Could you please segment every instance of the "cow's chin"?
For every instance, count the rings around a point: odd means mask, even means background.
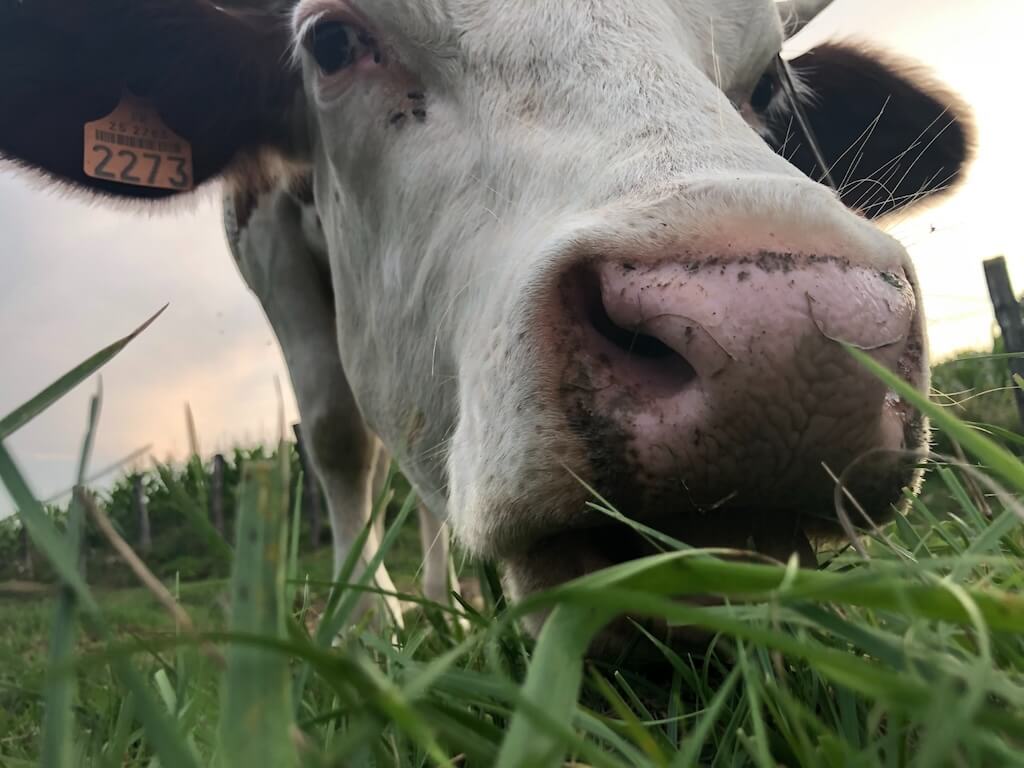
[[[705,510],[665,511],[639,510],[645,526],[696,549],[715,550],[710,554],[728,559],[767,563],[786,563],[795,555],[802,568],[818,568],[818,551],[841,545],[847,538],[832,499],[820,499],[793,509],[750,506]],[[502,557],[506,586],[515,601],[618,564],[668,551],[674,547],[639,532],[632,526],[595,511],[582,518],[577,526],[539,537],[528,545]],[[864,475],[885,480],[861,486],[857,502],[845,501],[842,513],[847,515],[851,526],[861,530],[886,522],[902,510],[907,489],[916,490],[922,475],[915,455],[889,452],[862,460]],[[647,616],[625,615],[610,623],[591,644],[589,655],[596,658],[619,657],[627,651],[631,662],[657,661],[664,656],[636,630],[638,624],[671,647],[699,652],[713,636],[698,627],[670,627],[663,621]],[[536,636],[548,614],[544,611],[526,618],[526,628]],[[710,594],[680,598],[694,604],[718,604],[723,596]]]

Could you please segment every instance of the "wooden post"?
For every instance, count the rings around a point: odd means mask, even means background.
[[[321,541],[323,521],[323,500],[318,477],[312,465],[302,437],[301,424],[295,423],[293,429],[303,473],[302,513],[310,520],[310,540],[312,549],[318,549]]]
[[[214,526],[221,536],[225,537],[224,500],[224,479],[226,463],[224,456],[218,453],[214,456],[211,483],[210,503],[211,509],[211,516]]]
[[[152,550],[152,539],[148,507],[142,475],[138,474],[133,477],[132,486],[133,505],[137,517],[139,534],[137,546],[140,552],[147,553]]]
[[[89,523],[89,514],[87,510],[87,505],[96,501],[88,490],[82,486],[76,485],[72,492],[72,501],[68,508],[67,530],[65,538],[72,542],[78,541],[73,546],[78,551],[72,553],[78,557],[78,567],[83,579],[87,579],[87,566],[89,559],[89,549],[87,531]],[[77,527],[77,531],[72,538],[72,531]]]
[[[23,549],[25,575],[28,580],[33,580],[35,577],[34,562],[32,552],[31,540],[26,527],[23,522],[21,525],[21,537]]]
[[[1001,331],[1005,352],[1010,353],[1024,354],[1024,320],[1021,313],[1021,307],[1013,291],[1004,257],[998,257],[984,262],[985,273],[996,319]],[[1020,419],[1024,427],[1024,389],[1011,377],[1011,385],[1013,389]],[[1024,357],[1013,357],[1008,359],[1010,373],[1024,378]]]

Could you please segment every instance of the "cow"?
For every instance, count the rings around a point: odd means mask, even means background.
[[[814,564],[813,542],[841,534],[833,499],[838,477],[872,523],[887,519],[921,479],[913,454],[929,441],[925,418],[856,363],[844,346],[859,347],[923,393],[929,388],[928,357],[920,291],[909,255],[874,221],[935,199],[962,180],[973,148],[969,108],[919,67],[867,47],[829,42],[785,63],[779,55],[785,38],[826,3],[795,0],[781,9],[769,0],[305,0],[261,8],[258,0],[4,0],[0,14],[0,155],[63,186],[145,210],[221,179],[229,239],[243,275],[260,300],[282,345],[331,513],[338,559],[365,524],[379,454],[393,455],[427,509],[472,554],[498,561],[514,600],[609,565],[654,552],[647,540],[587,504],[595,491],[631,518],[694,546],[746,549]],[[133,167],[138,147],[114,118],[128,114],[157,141],[149,169]]]
[[[364,422],[340,361],[327,245],[307,178],[297,183],[285,184],[255,195],[247,186],[230,191],[223,200],[224,225],[230,250],[248,287],[258,297],[284,354],[303,424],[311,438],[308,451],[325,493],[333,539],[335,572],[340,569],[371,518],[375,502],[382,497],[391,456]],[[420,503],[418,511],[420,536],[424,557],[422,583],[424,596],[435,603],[448,603],[451,589],[458,583],[450,562],[448,533],[443,521]],[[380,592],[388,621],[402,627],[403,616],[395,585],[383,563],[371,575]],[[379,510],[360,555],[360,574],[379,547],[383,536],[383,515]],[[375,608],[372,598],[362,600],[357,616]]]

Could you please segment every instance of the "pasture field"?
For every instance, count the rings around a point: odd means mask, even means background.
[[[912,502],[906,517],[866,533],[861,546],[821,551],[819,570],[722,560],[641,528],[665,553],[598,572],[512,607],[505,602],[494,567],[460,559],[461,575],[478,582],[481,598],[446,609],[411,595],[404,628],[350,621],[358,599],[370,587],[354,577],[350,562],[332,585],[326,553],[297,554],[299,507],[288,508],[289,489],[298,481],[284,455],[251,461],[242,472],[234,543],[217,545],[230,576],[191,583],[151,578],[138,562],[139,587],[114,590],[95,587],[76,565],[84,530],[104,524],[103,500],[80,491],[62,523],[44,511],[0,442],[0,479],[17,502],[33,542],[65,585],[54,595],[0,598],[0,762],[1,766],[239,766],[599,766],[603,768],[711,766],[1005,766],[1024,764],[1024,536],[1022,530],[1024,467],[1016,454],[1024,440],[1005,425],[982,429],[967,408],[952,407],[961,392],[918,401],[942,430],[936,446],[953,457],[932,459],[925,494]],[[597,629],[621,612],[701,628],[715,638],[700,653],[669,647],[640,626],[631,659],[587,661],[583,652]],[[413,591],[416,564],[411,495],[393,505],[383,551],[402,590]],[[124,344],[106,349],[0,422],[0,441],[94,372]],[[996,367],[997,357],[940,372],[939,383],[961,380],[965,391]],[[535,642],[518,629],[516,619],[537,609],[552,612]],[[721,606],[700,606],[678,599],[709,592],[724,598]],[[199,541],[208,541],[209,522],[185,508]],[[82,477],[98,424],[94,407],[83,449]],[[619,516],[595,495],[594,506]]]

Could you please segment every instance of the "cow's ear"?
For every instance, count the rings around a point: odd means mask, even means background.
[[[79,187],[120,197],[157,199],[234,170],[247,173],[259,170],[268,151],[294,152],[301,86],[299,76],[289,65],[290,36],[287,17],[268,13],[228,12],[205,0],[0,0],[0,156]],[[185,141],[191,152],[190,174],[186,184],[176,161],[152,178],[160,187],[105,178],[116,165],[90,175],[84,171],[87,149],[84,126],[115,111],[128,92],[152,112],[148,122],[116,125],[123,133],[101,136],[116,157],[120,148],[172,153],[179,144],[147,145],[147,125],[165,127]],[[152,170],[140,163],[128,178],[148,177]],[[102,161],[107,150],[97,150],[91,162]]]
[[[972,155],[974,131],[970,111],[959,98],[940,85],[921,68],[859,46],[825,44],[791,61],[805,112],[845,204],[871,218],[891,213],[953,188],[961,180]],[[789,115],[779,113],[769,127],[777,150],[810,176],[820,181],[822,174],[809,147]]]

